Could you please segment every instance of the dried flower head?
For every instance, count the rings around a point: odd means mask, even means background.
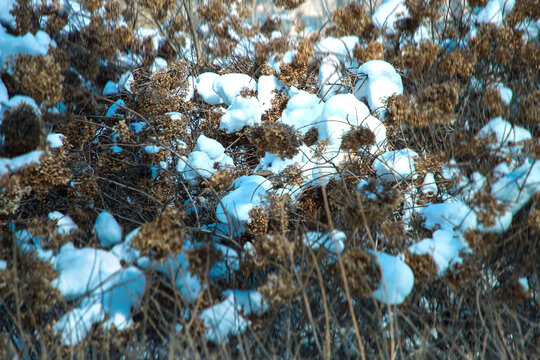
[[[388,216],[391,212],[395,210],[402,200],[400,192],[389,184],[371,180],[368,183],[354,193],[353,199],[348,202],[343,208],[342,215],[345,221],[351,226],[355,228],[374,223],[382,223]]]
[[[114,32],[116,38],[119,45],[125,47],[130,47],[128,46],[134,45],[133,44],[135,40],[135,35],[132,29],[126,26],[117,26],[119,27],[115,27]]]
[[[62,30],[67,23],[68,21],[67,13],[61,14],[59,14],[53,13],[47,20],[45,28],[47,29],[48,33],[52,35],[56,34]]]
[[[140,230],[132,241],[134,248],[140,250],[142,255],[150,256],[161,261],[171,254],[175,253],[179,253],[183,250],[185,239],[185,232],[183,222],[183,213],[176,209],[169,209],[161,214],[152,222],[143,224]]]
[[[0,135],[4,137],[3,145],[0,142],[0,154],[4,157],[10,158],[30,152],[38,147],[42,147],[45,143],[45,129],[41,118],[32,106],[22,103],[21,105],[9,111],[0,124]]]
[[[84,4],[87,10],[92,13],[98,10],[103,4],[103,0],[84,0]]]
[[[419,280],[433,277],[437,275],[438,271],[437,265],[433,259],[431,255],[427,254],[417,255],[419,254],[412,254],[406,250],[404,254],[406,264],[410,267],[413,272],[415,279]]]
[[[13,240],[9,235],[3,234],[0,237],[0,259],[5,259],[7,263],[6,270],[0,270],[0,294],[2,294],[4,311],[10,312],[15,309],[8,309],[14,305],[19,307],[24,301],[24,307],[27,311],[20,312],[23,322],[43,320],[43,313],[49,310],[54,306],[58,304],[61,299],[60,291],[51,285],[52,280],[58,277],[51,264],[42,260],[31,252],[22,251],[18,246],[13,245]]]
[[[69,34],[75,42],[79,35],[84,46],[89,52],[99,57],[108,58],[112,56],[116,53],[117,45],[117,38],[113,30],[107,28],[102,17],[94,16],[89,24],[82,29],[78,34]]]
[[[117,0],[107,0],[107,1],[104,8],[104,17],[107,21],[111,21],[115,22],[119,20],[120,19],[121,11],[121,5],[119,1]]]
[[[287,261],[294,255],[296,244],[288,239],[285,235],[279,234],[264,234],[256,237],[253,242],[255,251],[254,261],[257,266],[264,266],[268,264],[276,264],[277,262],[282,263]]]
[[[303,141],[306,145],[311,147],[312,146],[318,141],[319,133],[318,128],[314,127],[312,127],[305,133],[303,137]]]
[[[274,0],[274,4],[279,7],[283,8],[287,10],[291,10],[295,9],[304,3],[307,0]]]
[[[442,59],[439,64],[439,69],[445,74],[452,77],[457,75],[464,78],[470,78],[473,74],[477,59],[475,53],[469,50],[460,49],[458,50],[451,51],[444,53]]]
[[[536,126],[540,125],[540,90],[535,90],[522,98],[520,104],[519,110],[520,114],[527,122]]]
[[[489,0],[467,0],[469,6],[474,7],[482,7],[486,6]]]
[[[288,86],[300,86],[304,87],[313,80],[318,72],[315,66],[310,66],[314,53],[314,48],[311,39],[302,37],[296,47],[296,54],[294,55],[292,63],[288,64],[281,64],[280,69],[280,73],[278,76],[279,80],[284,84]]]
[[[23,35],[29,32],[35,34],[40,28],[40,15],[38,10],[34,8],[33,4],[27,0],[21,0],[13,3],[12,9],[8,12],[14,16],[16,25],[14,33],[17,35]]]
[[[227,13],[224,2],[219,0],[212,0],[202,4],[197,8],[197,13],[200,19],[205,22],[219,24],[227,15]]]
[[[234,176],[234,172],[230,170],[222,170],[214,173],[208,180],[208,186],[218,192],[222,191],[230,187],[235,180]]]
[[[298,153],[298,148],[301,144],[293,127],[286,124],[275,122],[266,122],[259,126],[251,127],[246,131],[246,135],[253,146],[258,150],[273,153],[284,159],[291,158]]]
[[[472,200],[473,208],[477,216],[479,221],[483,226],[488,227],[494,226],[496,224],[495,221],[502,216],[505,212],[507,208],[504,204],[501,204],[491,192],[488,187],[485,191],[477,192]]]
[[[249,211],[249,215],[250,221],[246,225],[246,229],[247,233],[254,236],[266,234],[268,230],[269,217],[270,217],[269,213],[262,207],[255,207]]]
[[[269,274],[265,283],[256,290],[261,293],[265,299],[272,304],[276,304],[284,301],[291,300],[301,295],[301,288],[296,283],[292,275],[287,271],[281,268],[278,274]]]
[[[378,41],[372,41],[365,47],[358,44],[356,45],[353,51],[354,58],[362,62],[366,62],[372,60],[384,60],[384,48],[385,48],[383,43]]]
[[[13,79],[20,90],[27,95],[34,98],[38,103],[44,101],[52,103],[57,103],[62,100],[62,86],[63,78],[60,67],[55,61],[53,56],[49,55],[44,56],[38,55],[33,55],[19,54],[13,61]]]
[[[535,207],[530,211],[528,219],[528,224],[533,234],[539,234],[540,236],[540,207],[537,202]]]
[[[419,25],[427,18],[434,21],[438,19],[441,15],[440,11],[443,4],[443,0],[406,0],[405,4],[409,11],[409,13],[414,22]]]
[[[279,91],[280,92],[275,92],[275,95],[271,101],[272,107],[269,109],[262,115],[261,120],[262,123],[269,122],[276,122],[281,116],[287,105],[289,98],[287,93]]]
[[[303,172],[299,165],[295,163],[296,164],[289,165],[283,169],[279,175],[282,182],[287,185],[301,185],[304,181],[304,177]]]
[[[279,30],[282,24],[282,20],[278,17],[270,16],[268,17],[267,17],[260,29],[263,34],[269,38],[270,38],[273,31],[275,31]]]
[[[0,215],[7,215],[15,213],[18,209],[21,204],[21,201],[24,196],[30,193],[31,187],[26,185],[22,182],[19,175],[15,174],[4,174],[0,179]]]
[[[432,42],[428,41],[423,41],[418,48],[411,45],[405,45],[402,51],[401,56],[401,60],[404,67],[419,72],[431,66],[437,58],[440,51],[440,47],[436,44]]]
[[[344,134],[342,138],[341,149],[347,151],[352,152],[356,152],[360,149],[365,147],[370,146],[375,144],[375,135],[370,129],[362,127],[357,127],[350,130]]]
[[[41,156],[39,164],[33,164],[20,170],[19,173],[26,183],[31,186],[33,190],[37,192],[36,197],[38,199],[43,199],[55,188],[69,183],[72,178],[72,173],[68,165],[68,152],[63,148],[53,150],[48,154],[44,154]]]
[[[391,243],[395,245],[402,244],[405,239],[406,232],[405,227],[402,221],[395,221],[385,220],[381,225],[381,231],[385,237],[391,241]]]
[[[207,274],[210,269],[217,263],[223,260],[223,255],[221,251],[217,249],[214,245],[210,244],[205,244],[196,246],[185,251],[185,256],[189,263],[188,269],[189,273],[202,275]]]
[[[359,36],[361,39],[368,40],[372,39],[377,36],[377,31],[368,15],[364,6],[359,2],[351,2],[345,6],[341,7],[332,12],[332,22],[335,23],[326,30],[327,36],[332,36],[339,37],[349,35]]]
[[[419,91],[416,98],[414,99],[407,95],[394,95],[387,99],[389,118],[394,124],[401,125],[406,125],[412,127],[423,127],[435,124],[442,124],[451,122],[456,116],[453,111],[457,105],[461,88],[456,82],[450,81],[438,84],[430,85],[424,90]]]
[[[414,158],[415,163],[415,169],[418,173],[423,175],[427,173],[436,173],[440,172],[445,163],[446,158],[445,154],[441,153],[433,154],[425,153],[420,156]]]
[[[540,17],[540,10],[538,5],[538,0],[522,0],[516,2],[511,12],[506,16],[505,20],[513,26],[526,19],[527,18],[534,19],[536,22]],[[487,3],[487,0],[483,1]]]
[[[418,102],[423,105],[433,107],[443,112],[452,112],[457,104],[460,91],[460,87],[455,81],[447,81],[442,83],[430,85],[418,93]]]
[[[500,116],[504,114],[506,107],[501,98],[498,89],[494,88],[490,88],[483,93],[482,98],[482,103],[489,112],[490,117]]]
[[[342,261],[345,273],[344,275],[347,281],[351,293],[357,296],[364,297],[369,296],[377,287],[380,283],[381,277],[379,267],[375,257],[370,253],[362,249],[357,248],[353,248],[345,251],[342,256]],[[340,270],[338,266],[334,266],[332,270],[333,275],[337,277],[342,277],[339,273]]]

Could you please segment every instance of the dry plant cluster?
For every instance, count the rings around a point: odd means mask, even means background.
[[[298,35],[245,44],[255,48],[255,58],[239,56],[232,49],[255,35],[287,30],[280,19],[272,16],[250,25],[253,14],[249,1],[213,0],[198,3],[185,0],[81,0],[82,7],[92,15],[86,25],[67,32],[63,29],[69,20],[57,1],[19,1],[13,11],[17,26],[9,30],[14,36],[44,29],[57,44],[45,55],[18,55],[3,64],[1,76],[10,94],[27,94],[41,104],[41,114],[26,104],[7,111],[0,127],[4,139],[0,156],[7,159],[37,149],[45,150],[40,163],[0,177],[0,258],[7,262],[7,270],[0,270],[0,358],[115,358],[125,354],[131,358],[359,358],[516,358],[531,359],[540,355],[540,197],[536,196],[515,216],[509,231],[499,235],[470,232],[467,237],[473,252],[464,256],[464,260],[440,277],[432,258],[406,253],[406,261],[416,276],[412,294],[400,306],[387,306],[368,296],[380,282],[380,271],[369,249],[396,254],[431,234],[417,218],[408,229],[402,223],[404,189],[421,186],[421,178],[379,186],[371,166],[374,158],[353,149],[376,143],[372,131],[354,128],[343,137],[342,149],[350,152],[339,180],[305,189],[292,207],[288,198],[269,194],[267,205],[252,209],[246,233],[237,239],[222,235],[218,242],[239,251],[240,270],[229,269],[226,279],[212,280],[208,270],[223,258],[207,225],[216,222],[216,208],[236,177],[252,174],[266,150],[288,159],[296,154],[302,142],[325,149],[312,130],[304,135],[277,121],[287,104],[287,93],[278,93],[259,125],[228,134],[218,128],[224,105],[209,105],[196,95],[187,102],[188,77],[211,71],[223,74],[239,72],[255,78],[272,73],[284,84],[316,94],[319,59],[312,46],[324,36],[357,35],[361,41],[352,54],[359,63],[379,58],[396,66],[403,78],[404,94],[388,98],[387,124],[389,148],[410,148],[423,155],[416,162],[419,174],[434,173],[439,188],[450,189],[455,184],[439,175],[443,165],[453,158],[463,174],[482,173],[488,180],[503,155],[493,155],[491,139],[480,139],[474,134],[496,115],[529,129],[537,140],[540,127],[539,40],[526,41],[514,25],[528,17],[538,22],[540,6],[536,0],[518,1],[502,26],[482,25],[475,39],[465,38],[471,24],[464,21],[467,10],[487,1],[470,1],[448,10],[443,1],[406,0],[411,17],[402,21],[392,35],[381,33],[372,23],[367,5],[355,1],[332,13],[330,21],[319,33],[304,33],[302,23],[295,24]],[[142,226],[133,243],[142,253],[158,260],[181,250],[187,237],[206,244],[186,254],[192,270],[207,286],[200,300],[187,304],[175,288],[149,269],[142,305],[133,313],[134,325],[123,332],[95,327],[85,341],[74,347],[61,347],[51,327],[71,306],[49,282],[56,277],[50,265],[19,249],[13,233],[21,228],[48,239],[47,248],[56,251],[70,240],[77,247],[100,247],[92,224],[103,209],[114,215],[125,233]],[[206,340],[196,314],[219,300],[223,289],[258,289],[271,307],[263,317],[252,317],[250,329],[220,346]],[[170,169],[193,149],[201,133],[222,143],[237,166],[219,168],[211,177],[195,184],[186,182],[177,172],[156,167],[160,161],[172,162]],[[329,233],[338,228],[348,235],[339,265],[326,252],[305,246],[302,235],[310,231]],[[502,211],[486,191],[472,200],[483,223],[490,224]],[[117,81],[127,69],[134,73],[130,89],[113,96],[99,96],[108,80]],[[263,174],[274,187],[303,182],[302,170],[291,166],[279,175]],[[80,229],[67,235],[58,234],[55,223],[46,216],[55,210],[71,216]],[[437,41],[413,45],[407,41],[421,24],[429,24]],[[273,55],[278,59],[292,48],[297,50],[292,63],[282,66],[278,75],[267,63]],[[515,101],[506,106],[491,86],[500,81],[513,89]],[[155,27],[165,40],[157,46],[136,32],[141,25]],[[44,137],[51,131],[65,135],[63,147],[51,150]],[[285,10],[298,7],[303,0],[275,0],[275,4]],[[167,59],[168,67],[155,73],[149,70],[157,56]],[[121,60],[119,54],[128,52],[141,61],[135,68]],[[527,154],[538,159],[540,148],[536,140],[527,145]],[[124,102],[115,116],[106,116],[111,104],[121,98]],[[356,190],[359,179],[367,179],[372,196]],[[517,278],[527,276],[532,290],[521,292]],[[48,111],[61,101],[66,112]],[[161,148],[152,154],[144,150],[150,144]],[[172,119],[167,112],[180,112],[182,119]],[[132,130],[137,123],[147,124],[141,132]],[[442,202],[436,198],[420,198],[419,202]],[[123,147],[119,154],[110,150],[114,145]],[[247,242],[252,244],[251,252],[242,252]],[[183,51],[185,44],[191,44],[189,54]],[[257,96],[244,90],[243,97]]]

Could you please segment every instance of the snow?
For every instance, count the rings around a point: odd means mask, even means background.
[[[395,33],[395,25],[396,21],[410,16],[404,0],[384,0],[382,3],[372,15],[372,21],[375,26],[379,29],[384,30],[389,35]]]
[[[10,172],[15,174],[20,168],[34,164],[40,164],[40,158],[43,154],[43,151],[39,150],[35,150],[30,152],[10,159],[8,158],[0,158],[0,176],[4,175]]]
[[[0,64],[6,61],[10,55],[14,57],[21,53],[31,55],[46,55],[51,44],[51,40],[49,36],[46,32],[39,30],[33,36],[30,32],[22,36],[14,36],[7,33],[3,26],[0,26]]]
[[[201,176],[207,178],[217,171],[214,167],[214,162],[205,152],[197,151],[193,151],[186,160],[187,164],[185,162],[181,161],[178,162],[177,171],[182,173],[183,178],[188,181],[192,182]]]
[[[17,2],[16,0],[4,0],[0,2],[0,24],[4,24],[10,26],[8,27],[14,28],[16,27],[16,23],[15,18],[10,12],[14,7]]]
[[[493,24],[497,26],[502,26],[503,20],[506,16],[513,8],[515,4],[515,0],[490,0],[486,5],[477,15],[476,19],[478,23],[489,23]]]
[[[158,57],[156,57],[151,67],[150,68],[151,73],[154,74],[158,72],[165,71],[167,68],[167,62],[164,58]]]
[[[223,101],[219,95],[213,90],[213,82],[220,77],[220,75],[212,72],[206,72],[199,75],[196,79],[196,90],[198,95],[207,103],[213,105],[217,105],[223,103]]]
[[[132,238],[140,231],[140,227],[133,230],[127,234],[123,242],[115,245],[110,251],[110,253],[115,255],[121,260],[129,264],[133,263],[140,258],[140,251],[132,248],[131,243]],[[140,264],[136,264],[142,267]]]
[[[263,315],[268,309],[268,304],[264,300],[262,296],[258,291],[252,290],[247,291],[243,290],[227,290],[222,293],[226,298],[230,298],[232,296],[237,307],[239,311],[245,315],[249,315],[253,314],[257,316]]]
[[[358,81],[355,86],[354,91],[355,96],[359,99],[366,98],[368,102],[369,106],[372,111],[377,111],[384,108],[384,101],[393,94],[403,94],[403,87],[401,77],[392,65],[385,61],[381,60],[371,60],[360,66],[357,71],[360,76]]]
[[[185,102],[189,102],[194,96],[196,84],[196,78],[193,76],[189,76],[187,80],[188,82],[188,88],[186,92],[186,94],[183,100]]]
[[[330,234],[325,234],[318,232],[309,232],[303,235],[304,242],[310,246],[314,249],[324,249],[330,253],[333,254],[341,253],[344,249],[344,243],[346,239],[346,234],[341,231],[337,230],[333,230]]]
[[[23,95],[16,95],[12,97],[6,102],[1,104],[0,105],[0,109],[3,113],[6,110],[10,109],[14,109],[16,108],[23,103],[33,107],[37,114],[41,115],[41,112],[36,102],[33,98]],[[2,113],[0,113],[0,114],[0,119],[4,118]]]
[[[341,94],[335,95],[329,98],[324,105],[320,118],[320,122],[316,125],[319,130],[319,139],[322,140],[328,137],[330,145],[341,145],[342,135],[353,127],[361,126],[370,130],[375,134],[375,140],[376,144],[371,147],[370,152],[374,153],[381,149],[385,146],[386,138],[386,128],[383,123],[371,115],[367,106],[353,95],[349,94]]]
[[[4,260],[0,260],[0,271],[3,271],[7,269],[7,262]]]
[[[222,258],[223,260],[216,263],[210,270],[209,275],[212,280],[216,280],[220,279],[224,280],[228,279],[232,271],[237,271],[240,269],[239,258],[237,251],[224,245],[217,243],[213,245],[217,250],[221,252]]]
[[[478,136],[483,137],[489,136],[491,134],[495,134],[499,145],[507,145],[532,139],[531,132],[519,126],[514,126],[510,123],[501,117],[496,117],[492,119],[479,131]]]
[[[141,132],[143,130],[147,127],[147,123],[145,122],[134,122],[129,125],[129,128],[132,132],[137,133]],[[167,114],[171,116],[171,120],[172,118],[174,120],[171,115],[173,113],[167,113]]]
[[[175,287],[183,297],[186,303],[191,304],[199,298],[204,287],[198,277],[190,273],[188,269],[189,263],[185,255],[185,251],[183,251],[179,254],[174,254],[168,257],[164,263],[157,265],[156,271],[162,274],[173,283]],[[192,245],[188,240],[184,246],[184,250],[189,249]],[[151,262],[150,266],[156,266],[155,262]],[[137,265],[141,266],[140,261]]]
[[[419,27],[415,32],[413,36],[413,43],[417,45],[419,45],[424,41],[431,41],[431,36],[425,25],[421,24]]]
[[[122,99],[120,99],[118,100],[110,106],[106,114],[107,117],[115,117],[113,116],[123,117],[123,115],[119,114],[117,114],[117,112],[125,107],[125,101]]]
[[[262,75],[259,79],[257,87],[258,89],[258,98],[261,112],[263,113],[268,110],[272,107],[272,101],[275,96],[275,92],[283,89],[283,84],[273,75]]]
[[[421,190],[424,195],[428,197],[433,197],[437,195],[438,191],[437,185],[435,181],[435,178],[433,173],[428,173],[424,178]]]
[[[417,175],[415,174],[414,157],[419,155],[416,152],[407,148],[401,150],[389,151],[376,158],[372,166],[380,179],[385,182],[399,181],[401,180],[410,178],[414,179]]]
[[[462,236],[451,230],[438,230],[433,233],[432,238],[427,238],[412,245],[408,249],[411,254],[421,255],[426,254],[430,255],[435,262],[438,268],[438,273],[441,277],[444,273],[453,263],[461,261],[459,255],[461,251],[468,250],[468,247]]]
[[[341,86],[341,81],[340,83],[341,76],[339,59],[334,55],[326,55],[323,59],[319,68],[319,78],[318,76],[319,93],[324,101],[330,97],[335,94],[340,90]]]
[[[215,162],[223,166],[233,166],[234,164],[232,158],[224,153],[225,149],[218,141],[209,138],[204,135],[200,135],[193,152],[188,157],[185,161],[180,160],[177,165],[176,170],[181,173],[185,180],[190,181],[190,183],[194,184],[200,176],[207,178],[217,171],[214,166]]]
[[[48,217],[50,220],[57,221],[57,225],[58,233],[61,235],[66,235],[77,229],[78,229],[78,227],[70,217],[61,213],[57,211],[48,214]]]
[[[257,83],[254,79],[249,76],[245,74],[237,73],[229,73],[216,78],[213,83],[212,87],[215,93],[219,95],[223,100],[226,105],[231,105],[235,99],[240,93],[244,88],[255,91],[257,90]]]
[[[391,305],[397,305],[402,303],[410,293],[412,290],[414,282],[414,275],[411,269],[404,261],[397,257],[383,252],[376,252],[369,250],[376,258],[378,263],[382,269],[381,285],[373,291],[372,295],[379,301]]]
[[[202,311],[199,318],[204,321],[206,330],[205,335],[207,339],[217,344],[226,343],[229,336],[239,334],[245,331],[250,324],[250,321],[239,315],[235,300],[235,296],[234,293],[229,293],[225,300]]]
[[[51,133],[47,135],[47,139],[46,139],[49,144],[50,147],[53,148],[58,148],[62,146],[63,144],[64,135],[59,133]]]
[[[305,91],[298,91],[298,93],[290,97],[286,107],[282,114],[281,121],[282,123],[293,126],[303,134],[304,134],[314,125],[316,125],[318,116],[321,114],[324,104],[319,97],[314,94],[311,94]]]
[[[160,31],[159,29],[140,27],[135,31],[135,37],[138,39],[143,40],[146,38],[151,38],[154,49],[156,51],[158,50],[160,43],[164,38],[164,37],[160,35]]]
[[[59,273],[59,277],[52,282],[53,286],[57,287],[67,301],[75,300],[87,294],[98,293],[108,289],[102,285],[116,273],[122,269],[118,258],[112,254],[103,250],[90,248],[76,249],[70,242],[61,248],[56,260],[56,265],[55,270]],[[108,283],[109,289],[112,284]]]
[[[513,91],[508,87],[501,83],[497,83],[496,85],[495,83],[495,88],[498,90],[501,100],[505,105],[509,106],[511,102],[513,95]]]
[[[243,223],[250,222],[249,211],[262,203],[263,197],[270,188],[271,184],[265,177],[255,175],[243,176],[237,179],[233,184],[234,189],[222,198],[216,209],[216,215],[219,221],[223,224],[230,225],[235,233],[243,233],[245,230]]]
[[[337,166],[346,159],[346,153],[340,150],[339,146],[335,145],[328,145],[325,150],[324,154],[321,156],[314,156],[309,159],[309,165],[312,166],[312,186],[326,186],[330,180],[334,178],[339,174]]]
[[[74,346],[85,339],[94,324],[104,320],[105,316],[101,303],[95,303],[82,307],[84,308],[76,308],[63,315],[56,323],[53,328],[55,332],[61,334],[61,343],[66,346]]]
[[[239,131],[245,126],[252,126],[260,123],[262,114],[260,104],[258,99],[254,97],[250,97],[244,98],[238,95],[232,102],[226,113],[222,116],[220,124],[220,130],[223,130],[229,134]]]
[[[1,108],[3,103],[5,103],[9,101],[9,95],[6,87],[1,78],[0,80],[0,108]]]
[[[94,225],[94,229],[96,233],[102,247],[105,248],[118,243],[122,241],[122,230],[120,226],[112,215],[104,209],[98,216]]]
[[[194,151],[198,151],[205,152],[210,158],[215,160],[220,161],[224,156],[225,149],[222,144],[215,140],[209,138],[204,135],[200,135],[195,146]]]
[[[120,78],[117,84],[117,91],[120,92],[124,90],[128,92],[131,92],[131,84],[133,83],[134,79],[133,75],[131,71],[126,71],[128,72],[123,73]]]
[[[499,180],[492,184],[491,190],[493,195],[502,203],[507,206],[514,216],[535,194],[540,193],[540,161],[532,161],[527,160],[513,172],[506,174]]]
[[[529,286],[528,279],[524,277],[522,277],[518,279],[518,283],[520,287],[520,289],[524,294],[528,293],[529,289]]]
[[[430,230],[440,229],[453,231],[458,229],[463,233],[476,228],[478,223],[476,214],[464,203],[460,200],[455,200],[452,202],[434,204],[429,204],[419,211],[424,219],[423,225]]]
[[[104,87],[103,92],[103,96],[107,96],[117,94],[118,92],[118,87],[116,82],[109,80]]]
[[[517,24],[514,28],[519,31],[523,32],[522,40],[531,42],[538,38],[540,30],[540,19],[535,21],[530,19],[531,18],[527,18],[521,22]]]
[[[339,60],[343,62],[348,59],[352,58],[352,54],[355,47],[360,42],[358,36],[345,36],[339,38],[331,37],[327,37],[320,41],[314,45],[314,50],[316,54],[327,55],[335,55]]]
[[[162,148],[160,146],[154,145],[148,145],[144,147],[144,151],[148,154],[156,154],[160,152]]]
[[[62,333],[62,337],[64,345],[73,345],[82,340],[92,325],[103,320],[105,314],[109,316],[109,321],[104,325],[108,326],[113,325],[121,331],[131,325],[130,311],[137,306],[145,288],[146,281],[143,273],[138,269],[132,266],[123,269],[118,258],[113,254],[104,250],[89,248],[76,249],[71,242],[62,247],[53,262],[55,269],[60,275],[51,284],[59,290],[67,301],[82,299],[78,307],[65,314],[55,326],[55,330]]]

